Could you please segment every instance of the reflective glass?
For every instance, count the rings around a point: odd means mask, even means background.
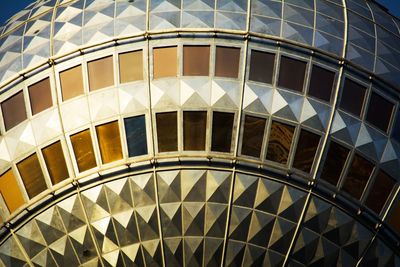
[[[89,87],[90,91],[92,91],[107,87],[114,85],[114,77],[113,60],[113,56],[110,56],[88,62],[88,71]]]
[[[78,167],[80,173],[90,169],[96,167],[96,161],[94,153],[92,141],[89,128],[88,129],[75,134],[70,137],[74,152]]]
[[[103,164],[108,163],[122,159],[122,151],[120,135],[119,126],[118,121],[116,121],[96,126],[96,132],[100,150],[102,160]]]
[[[353,114],[357,116],[360,116],[363,105],[364,100],[366,91],[366,88],[359,84],[349,79],[345,79],[344,85],[342,89],[342,94],[340,104],[340,108]]]
[[[126,137],[127,141],[129,157],[144,155],[148,153],[147,146],[146,127],[145,118],[144,114],[140,116],[132,117],[124,119]]]
[[[300,133],[300,137],[297,145],[296,152],[293,164],[293,167],[308,173],[311,171],[312,166],[316,152],[317,151],[320,139],[320,136],[318,135],[302,129]]]
[[[212,136],[212,146],[211,150],[221,152],[230,152],[234,119],[234,113],[218,112],[213,112]]]
[[[1,105],[3,116],[5,126],[6,130],[8,130],[19,124],[21,122],[27,119],[27,117],[24,99],[23,92],[21,91],[6,100],[1,103]]]
[[[367,160],[360,156],[355,154],[342,188],[344,191],[348,193],[355,198],[359,199],[361,196],[372,172],[374,167],[374,165]]]
[[[50,84],[49,78],[47,78],[34,84],[29,86],[28,89],[31,107],[32,115],[34,115],[52,106],[52,100]]]
[[[183,46],[183,75],[188,76],[209,76],[209,68],[210,50],[210,46]]]
[[[373,92],[371,95],[370,101],[369,102],[367,115],[366,120],[383,131],[387,131],[392,115],[393,110],[394,106],[391,102],[388,101],[384,98],[377,94]]]
[[[183,111],[183,120],[184,150],[205,150],[206,131],[207,119],[207,111]]]
[[[38,158],[36,153],[27,158],[18,163],[17,162],[17,167],[22,179],[29,197],[32,198],[39,194],[47,189],[47,184],[46,186],[45,180]]]
[[[240,48],[226,47],[218,46],[217,45],[216,50],[215,76],[219,77],[238,78],[239,69],[240,53]]]
[[[250,67],[249,76],[249,80],[265,83],[272,84],[273,73],[275,60],[275,54],[264,52],[253,50],[251,52]]]
[[[175,46],[171,47],[153,48],[153,73],[154,79],[166,77],[176,77],[177,75],[177,70],[178,66],[177,61],[177,48],[178,47]]]
[[[11,169],[6,172],[0,176],[0,192],[10,213],[14,212],[17,209],[25,203],[25,201],[22,194],[18,184],[12,170]]]
[[[393,229],[397,231],[398,234],[400,234],[400,198],[393,206],[391,213],[388,219],[388,223]]]
[[[133,81],[142,80],[143,80],[143,57],[142,50],[137,51],[129,52],[119,54],[119,61],[120,81],[121,83],[125,83]]]
[[[316,65],[313,65],[308,93],[308,95],[312,96],[325,101],[330,101],[335,77],[335,73],[331,71],[325,69]]]
[[[383,171],[379,171],[376,177],[373,185],[367,198],[366,202],[366,206],[367,206],[374,211],[379,214],[386,202],[386,201],[390,195],[396,183],[393,178],[392,178],[384,172]]]
[[[266,119],[246,115],[244,123],[244,129],[242,141],[242,145],[241,154],[254,157],[260,157],[266,122]]]
[[[296,127],[285,124],[274,121],[271,126],[267,154],[266,159],[272,161],[277,162],[283,164],[287,164],[289,156],[291,146],[295,128]]]
[[[60,78],[62,97],[63,101],[67,100],[72,98],[83,94],[84,92],[83,80],[82,71],[82,67],[83,66],[79,65],[77,66],[64,71],[60,72]]]
[[[281,55],[279,74],[278,86],[281,87],[301,92],[303,91],[304,80],[307,63],[302,61],[282,56]]]
[[[160,152],[177,151],[177,112],[168,112],[166,113],[157,113],[156,116],[157,131],[158,151]]]
[[[398,110],[397,113],[397,117],[395,121],[394,127],[392,133],[392,137],[400,143],[400,110]]]
[[[60,140],[42,149],[42,153],[53,185],[58,183],[64,180],[69,177],[68,171]]]
[[[324,164],[321,175],[321,179],[325,180],[333,185],[336,185],[339,179],[349,154],[349,149],[346,148],[332,141],[329,146],[329,148]]]

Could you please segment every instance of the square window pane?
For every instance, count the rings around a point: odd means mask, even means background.
[[[388,220],[388,224],[395,230],[396,230],[399,235],[400,233],[400,199],[393,205],[391,213]]]
[[[329,148],[321,174],[321,179],[326,181],[333,185],[336,185],[339,179],[349,154],[349,149],[346,148],[334,142],[330,142]]]
[[[19,124],[21,122],[27,119],[27,117],[24,99],[23,92],[21,91],[6,100],[1,103],[2,112],[6,130],[8,130]]]
[[[335,78],[335,73],[318,66],[314,65],[313,64],[308,94],[310,96],[312,96],[317,98],[328,102],[330,101],[333,87]]]
[[[349,79],[345,79],[344,85],[342,89],[342,94],[340,104],[340,108],[353,114],[357,116],[360,116],[364,101],[366,90],[366,88],[359,84]]]
[[[245,155],[259,158],[260,157],[262,145],[266,123],[266,119],[246,115],[245,118],[243,136],[242,141],[242,145],[241,154]]]
[[[88,129],[75,134],[70,137],[74,152],[78,167],[80,173],[90,169],[96,167],[96,161],[94,153],[92,141],[89,128]]]
[[[122,159],[122,150],[120,136],[119,126],[118,121],[112,122],[96,126],[96,132],[100,150],[102,160],[103,164],[108,163]]]
[[[177,75],[177,70],[178,66],[177,61],[177,48],[178,47],[175,46],[171,47],[153,48],[153,73],[154,79],[166,77],[176,77]]]
[[[125,83],[133,81],[142,80],[143,80],[143,56],[142,49],[138,51],[128,52],[119,54],[119,61],[120,81],[121,83]]]
[[[238,78],[239,69],[240,53],[240,48],[226,47],[218,46],[217,45],[216,50],[215,76],[220,77],[234,78]]]
[[[212,151],[226,152],[230,152],[234,119],[234,113],[218,112],[213,112],[212,138]]]
[[[138,156],[148,154],[147,145],[146,127],[145,116],[141,114],[141,116],[132,117],[124,119],[126,136],[128,148],[128,153],[130,157]]]
[[[114,85],[114,77],[113,60],[113,56],[110,56],[99,59],[88,62],[88,71],[89,87],[90,91],[92,91],[107,87]]]
[[[162,152],[175,151],[177,150],[177,112],[169,112],[165,113],[156,113],[157,134],[158,148],[158,152]]]
[[[303,91],[304,80],[307,63],[302,61],[282,56],[281,55],[278,86],[281,87],[301,92]]]
[[[25,203],[25,201],[22,194],[19,186],[14,175],[13,171],[11,169],[6,172],[0,176],[0,190],[1,194],[10,213],[12,213]]]
[[[47,189],[47,187],[41,167],[36,153],[16,164],[22,179],[29,197],[32,198],[39,194]]]
[[[42,149],[43,156],[53,185],[58,183],[64,180],[69,177],[69,175],[61,143],[62,142],[58,141]]]
[[[287,164],[291,146],[295,128],[296,127],[273,121],[271,127],[268,147],[266,159],[272,161],[277,162],[281,164]]]
[[[344,191],[348,193],[355,198],[358,199],[360,198],[362,194],[374,167],[374,165],[367,160],[360,156],[356,154],[352,162],[342,188]]]
[[[183,46],[183,75],[188,76],[209,76],[209,68],[210,50],[210,46]]]
[[[50,84],[49,78],[47,78],[28,87],[28,88],[31,107],[32,112],[32,116],[52,106],[52,100]]]
[[[367,116],[366,120],[383,131],[386,132],[388,128],[391,119],[394,106],[391,102],[388,101],[384,98],[377,94],[373,92],[370,99],[368,109]]]
[[[299,140],[297,145],[296,152],[293,164],[293,167],[302,171],[309,173],[311,170],[315,155],[319,145],[320,137],[319,135],[309,132],[305,130],[301,130]]]
[[[184,150],[205,150],[206,131],[207,117],[207,112],[203,111],[183,111],[184,143]]]
[[[393,178],[392,178],[384,172],[383,171],[379,171],[376,177],[373,185],[366,201],[366,206],[373,210],[375,212],[379,214],[385,204],[393,189],[396,183]]]
[[[83,80],[82,71],[82,67],[83,66],[79,65],[77,66],[64,71],[60,72],[60,78],[62,97],[63,101],[67,100],[72,98],[83,94],[84,92]]]
[[[250,68],[249,75],[249,80],[265,83],[272,84],[273,73],[275,60],[275,54],[264,52],[253,50],[251,52]]]

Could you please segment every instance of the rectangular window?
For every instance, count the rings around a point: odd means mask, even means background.
[[[158,152],[162,152],[177,151],[177,145],[178,141],[177,136],[177,112],[169,112],[165,113],[156,113],[157,134],[158,148]]]
[[[183,114],[184,150],[205,150],[206,131],[207,117],[207,111],[184,111]]]
[[[390,102],[388,101],[384,98],[377,94],[373,92],[371,95],[371,97],[369,102],[367,115],[366,120],[369,122],[373,125],[385,132],[387,131],[392,116],[394,105]]]
[[[228,47],[216,46],[216,51],[215,75],[215,76],[220,77],[234,78],[238,78],[239,69],[240,53],[240,48]]]
[[[272,84],[273,74],[275,59],[275,54],[264,52],[253,50],[251,52],[250,68],[249,75],[249,80],[265,83]]]
[[[234,113],[218,112],[213,112],[212,136],[212,146],[211,150],[221,152],[230,152],[234,119]]]
[[[344,85],[342,89],[342,94],[340,104],[340,108],[353,114],[357,116],[360,116],[362,109],[365,97],[366,89],[365,87],[347,78],[345,79]]]
[[[321,174],[321,178],[331,184],[336,186],[348,157],[349,153],[349,149],[346,148],[332,141],[329,146],[329,148]]]
[[[178,66],[177,61],[177,48],[178,47],[175,46],[171,47],[153,48],[153,73],[154,79],[166,77],[176,77],[177,75],[177,70]]]
[[[94,153],[92,141],[89,128],[88,129],[75,134],[70,137],[74,152],[78,167],[80,173],[90,169],[96,167],[96,161]]]
[[[300,133],[300,137],[297,145],[295,157],[294,158],[293,167],[307,173],[311,171],[312,166],[319,143],[321,137],[318,135],[302,129]]]
[[[83,66],[79,65],[77,66],[64,71],[60,72],[60,78],[62,97],[63,101],[65,101],[72,98],[83,94],[84,93],[84,89],[82,71],[82,67]]]
[[[92,91],[107,87],[114,85],[114,75],[113,60],[113,56],[110,56],[95,60],[88,62],[87,68],[88,67],[89,88],[91,92]]]
[[[52,106],[52,98],[51,93],[50,82],[49,78],[47,78],[34,84],[29,86],[28,89],[31,107],[32,112],[32,116]]]
[[[245,116],[244,129],[242,141],[242,145],[241,154],[245,155],[259,158],[260,157],[262,145],[266,123],[266,119],[250,116]]]
[[[132,117],[124,119],[126,137],[127,141],[129,157],[144,155],[148,154],[147,146],[146,125],[145,118],[145,114],[140,116]]]
[[[210,46],[183,46],[183,75],[188,76],[209,76],[209,66],[210,50]]]
[[[282,164],[287,164],[291,147],[293,137],[295,128],[296,127],[273,121],[271,127],[268,146],[266,159],[272,161]]]
[[[100,150],[103,164],[109,163],[115,161],[122,159],[122,150],[120,136],[119,126],[118,121],[113,121],[115,122],[110,122],[105,124],[99,125],[95,127]]]
[[[383,171],[379,171],[375,179],[374,183],[366,201],[366,206],[368,207],[378,214],[380,213],[396,183],[393,178],[388,175],[384,172]]]
[[[305,74],[307,63],[299,60],[290,58],[283,56],[281,56],[279,75],[278,86],[300,92],[304,91],[303,90]]]
[[[119,61],[120,81],[121,83],[125,83],[134,81],[143,80],[143,57],[142,50],[137,51],[129,52],[119,54]]]
[[[399,200],[398,198],[397,203],[394,204],[391,210],[391,213],[388,220],[388,224],[395,230],[396,230],[399,235],[400,233],[400,198]]]
[[[1,105],[3,116],[5,126],[6,130],[9,130],[23,121],[27,119],[27,117],[24,98],[22,90],[14,95],[2,102]]]
[[[27,158],[18,163],[17,162],[17,167],[22,179],[29,197],[32,198],[36,196],[47,189],[47,184],[46,186],[45,180],[38,158],[36,153]]]
[[[395,121],[393,130],[392,131],[392,137],[400,143],[400,110],[397,111],[397,116],[395,117],[397,117]]]
[[[14,175],[12,170],[11,169],[6,172],[0,176],[0,192],[10,213],[12,213],[25,203],[25,201],[22,194],[19,186]]]
[[[66,163],[60,140],[54,143],[42,149],[42,153],[53,185],[58,183],[64,180],[69,177],[68,169]]]
[[[330,101],[333,87],[335,78],[335,73],[331,71],[325,69],[316,65],[312,65],[312,69],[308,94],[309,95],[328,102]]]

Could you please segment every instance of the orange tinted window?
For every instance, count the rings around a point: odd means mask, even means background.
[[[138,51],[128,52],[120,54],[119,55],[119,63],[120,77],[120,81],[121,83],[125,83],[138,80],[143,80],[143,59],[142,50]]]
[[[6,130],[8,130],[19,124],[20,122],[24,121],[27,117],[23,93],[22,91],[21,91],[6,100],[1,103],[2,112]]]
[[[96,167],[96,161],[94,153],[92,141],[89,129],[75,134],[70,137],[78,167],[79,171],[82,172],[90,169]]]
[[[112,55],[104,58],[99,59],[88,62],[89,89],[92,91],[111,86],[114,84],[113,58]]]
[[[216,51],[215,75],[215,76],[219,77],[238,78],[239,68],[240,52],[240,48],[226,47],[217,46]]]
[[[155,48],[153,51],[153,75],[155,79],[159,78],[168,77],[173,77],[177,76],[177,47],[175,46],[173,47],[169,47]]]
[[[120,138],[120,134],[117,120],[113,122],[107,123],[102,125],[96,126],[96,131],[100,149],[102,160],[103,163],[107,163],[122,159],[122,150]]]
[[[32,198],[47,189],[47,187],[41,167],[36,153],[35,153],[17,164],[17,167],[22,179],[29,197]]]
[[[0,176],[0,192],[11,214],[13,212],[25,203],[25,202],[18,184],[12,170],[8,170],[7,172]]]
[[[28,87],[28,88],[31,107],[32,112],[32,116],[52,106],[52,99],[51,95],[50,82],[49,78],[47,78]]]
[[[42,149],[43,156],[51,179],[53,184],[56,184],[60,182],[69,177],[68,171],[64,155],[60,141],[58,141]]]
[[[183,67],[183,75],[188,76],[209,76],[209,66],[210,50],[210,46],[183,46],[183,58],[184,62]]]
[[[77,66],[64,71],[60,72],[60,78],[62,97],[63,101],[67,100],[72,98],[83,94],[84,92],[83,80],[82,71],[82,67],[83,66],[79,65]]]

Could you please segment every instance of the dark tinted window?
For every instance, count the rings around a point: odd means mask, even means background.
[[[320,139],[320,136],[305,130],[301,130],[300,137],[298,142],[295,156],[293,166],[298,169],[308,173],[310,172],[319,143]]]
[[[321,179],[325,180],[333,185],[336,185],[339,179],[346,161],[350,150],[334,142],[330,142],[329,148],[324,164],[321,175]]]
[[[277,122],[272,122],[269,139],[269,141],[266,159],[272,161],[277,162],[283,164],[287,164],[288,159],[294,133],[295,127],[281,123]]]
[[[388,175],[382,171],[379,171],[379,172],[376,177],[374,183],[366,201],[366,205],[371,209],[377,213],[379,214],[383,207],[386,202],[386,201],[395,185],[395,181]]]
[[[70,137],[75,156],[77,163],[78,168],[80,172],[82,172],[90,169],[96,167],[97,163],[95,157],[93,147],[90,130],[88,129],[75,134]]]
[[[160,152],[177,151],[177,112],[168,112],[166,113],[156,113],[157,132],[158,150]]]
[[[266,120],[267,119],[250,116],[246,116],[245,119],[241,153],[245,155],[256,157],[260,157],[265,128]]]
[[[324,100],[329,102],[331,97],[332,90],[335,77],[335,73],[315,65],[313,65],[312,70],[308,95],[315,97],[319,99]]]
[[[400,198],[393,206],[392,210],[391,208],[391,213],[388,220],[388,224],[392,227],[400,234]]]
[[[275,60],[275,54],[264,52],[253,50],[252,49],[251,54],[249,80],[266,83],[271,84],[272,82],[273,72]]]
[[[343,86],[341,99],[340,104],[340,108],[353,114],[357,116],[360,116],[365,96],[366,90],[366,88],[351,80],[347,79],[346,79]]]
[[[297,91],[303,91],[304,80],[306,68],[307,63],[302,61],[301,61],[283,56],[281,58],[279,74],[279,79],[278,86]]]
[[[52,106],[52,100],[49,77],[45,79],[34,84],[29,86],[28,89],[31,107],[32,115],[34,115]]]
[[[212,149],[210,149],[214,151],[225,152],[230,152],[231,146],[232,134],[234,118],[234,113],[217,112],[213,112],[212,138]]]
[[[145,117],[143,114],[142,116],[132,117],[124,119],[125,126],[126,140],[127,138],[128,151],[129,157],[139,156],[140,155],[144,155],[148,153],[147,147],[146,126],[145,121]]]
[[[369,122],[373,125],[386,132],[388,128],[392,114],[394,105],[390,102],[386,100],[386,99],[375,93],[372,93],[371,96],[369,103],[367,115],[367,121]]]
[[[216,49],[216,57],[215,72],[215,76],[219,77],[238,78],[239,68],[240,52],[240,48],[226,47],[217,46]]]
[[[184,142],[184,150],[205,150],[206,130],[207,112],[203,111],[185,111],[183,112]]]
[[[210,50],[210,46],[183,46],[183,75],[188,76],[209,76],[209,66]]]
[[[374,165],[367,160],[360,156],[356,154],[355,155],[352,162],[350,167],[342,189],[349,194],[355,198],[359,199],[361,196],[367,183],[370,176],[373,170]]]
[[[35,153],[17,164],[17,167],[22,179],[29,197],[31,199],[48,188],[45,182],[44,177],[37,155]]]
[[[400,142],[400,110],[397,111],[397,116],[394,126],[392,134],[392,137],[399,142]]]
[[[1,103],[1,105],[3,116],[5,126],[6,130],[8,130],[12,128],[27,118],[23,93],[22,91],[21,91],[6,100]]]
[[[58,141],[42,149],[43,156],[53,185],[58,183],[69,177],[68,171],[62,148],[60,141]]]

